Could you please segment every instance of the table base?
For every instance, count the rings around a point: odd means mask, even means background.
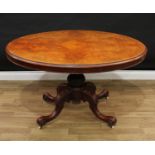
[[[109,92],[106,90],[101,91],[99,94],[96,94],[96,86],[91,82],[86,82],[83,74],[70,74],[67,79],[67,81],[69,82],[60,84],[57,88],[57,95],[58,96],[54,97],[49,93],[45,93],[43,96],[43,98],[47,103],[51,103],[54,102],[55,104],[55,108],[53,112],[49,115],[45,116],[42,116],[37,119],[37,123],[41,129],[46,123],[47,123],[51,121],[57,117],[59,115],[63,108],[65,102],[74,101],[73,103],[80,103],[80,101],[88,102],[91,110],[94,114],[96,117],[105,122],[111,127],[113,127],[116,123],[117,121],[115,117],[111,116],[107,116],[101,113],[98,109],[98,101],[103,98],[107,100],[108,96],[109,96]]]

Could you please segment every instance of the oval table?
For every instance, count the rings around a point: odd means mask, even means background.
[[[49,93],[43,94],[43,99],[48,103],[55,102],[55,109],[50,115],[46,116],[39,117],[37,120],[38,126],[42,127],[48,122],[54,119],[59,115],[63,108],[65,102],[74,101],[78,102],[83,101],[87,101],[90,108],[96,117],[107,123],[111,128],[116,124],[116,118],[112,116],[107,116],[101,113],[98,108],[98,101],[102,98],[107,99],[110,93],[106,90],[101,91],[99,94],[96,94],[96,88],[94,84],[85,80],[84,73],[92,73],[109,71],[128,68],[138,64],[143,61],[147,53],[147,49],[145,45],[139,41],[130,37],[123,35],[108,32],[88,30],[61,30],[57,31],[54,31],[28,35],[18,38],[12,41],[7,45],[6,50],[6,54],[8,59],[12,62],[20,66],[27,68],[38,70],[50,71],[55,72],[64,72],[69,73],[66,83],[60,84],[57,88],[57,93],[56,98]]]

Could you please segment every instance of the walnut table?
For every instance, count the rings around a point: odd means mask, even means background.
[[[112,128],[116,123],[116,118],[112,116],[107,116],[101,113],[98,109],[98,103],[99,99],[108,97],[109,93],[107,90],[103,90],[98,94],[96,94],[96,88],[94,84],[85,80],[84,73],[93,73],[109,71],[128,68],[138,64],[143,61],[146,55],[147,49],[144,44],[137,40],[127,36],[118,34],[100,31],[78,30],[61,30],[57,31],[46,32],[24,36],[14,40],[9,43],[6,48],[6,54],[8,59],[12,62],[23,67],[37,70],[41,70],[55,72],[64,72],[69,73],[66,83],[60,84],[57,88],[57,96],[53,97],[50,93],[45,93],[42,98],[48,103],[55,102],[55,109],[50,115],[46,116],[39,117],[37,120],[38,125],[41,127],[58,116],[64,107],[64,103],[72,100],[80,102],[80,100],[88,102],[90,108],[96,117],[107,123]]]

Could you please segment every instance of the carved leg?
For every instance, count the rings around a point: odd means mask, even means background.
[[[109,96],[109,91],[107,90],[103,90],[98,94],[97,95],[97,99],[102,99],[103,98],[107,99]]]
[[[57,117],[59,115],[63,108],[64,104],[62,99],[60,98],[61,99],[56,99],[56,101],[55,106],[56,106],[54,110],[51,114],[46,116],[42,116],[37,119],[37,123],[41,129],[46,123],[49,123],[47,122],[51,121]]]
[[[68,101],[70,94],[70,90],[66,85],[62,84],[59,87],[58,85],[57,92],[57,97],[52,97],[50,101],[55,101],[55,108],[53,112],[49,115],[45,116],[42,116],[37,119],[37,123],[41,129],[46,123],[47,123],[51,121],[57,117],[60,113],[62,110],[64,106],[64,102],[67,101]],[[51,96],[50,95],[49,93],[48,95],[49,99],[48,97],[49,100]]]
[[[101,113],[98,109],[98,99],[102,98],[103,97],[107,97],[108,95],[108,91],[103,91],[99,94],[101,95],[97,95],[95,94],[96,88],[94,84],[90,82],[87,82],[85,87],[82,91],[83,95],[83,99],[84,101],[88,101],[89,105],[90,108],[96,117],[105,122],[111,127],[113,127],[116,123],[117,121],[115,117],[111,116],[107,116]]]
[[[53,97],[50,93],[46,92],[48,93],[44,93],[43,96],[43,100],[47,102],[47,103],[51,103],[56,101],[56,97]]]
[[[96,95],[97,99],[97,100],[102,99],[104,99],[106,104],[109,103],[107,101],[109,97],[109,91],[107,90],[103,90],[98,94]]]
[[[96,117],[105,122],[112,128],[116,123],[117,121],[115,117],[111,116],[107,116],[101,113],[98,109],[98,103],[96,102],[90,97],[89,102],[89,106],[92,111]]]

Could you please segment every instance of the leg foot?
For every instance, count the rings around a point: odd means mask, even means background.
[[[56,98],[57,97],[53,97],[50,93],[46,92],[48,93],[44,93],[43,96],[43,100],[47,102],[48,103],[55,102]]]
[[[107,123],[110,128],[111,126],[111,128],[116,124],[117,120],[115,117],[111,116],[107,116],[103,114],[100,112],[99,111],[97,107],[97,103],[90,103],[90,108],[96,117],[103,121]]]
[[[106,121],[109,127],[113,128],[116,124],[117,123],[117,119],[115,117],[111,116],[107,116],[107,121]]]
[[[91,92],[87,90],[87,92],[83,92],[84,100],[87,101],[88,101],[89,105],[89,106],[91,110],[94,114],[96,117],[105,122],[109,125],[108,126],[112,128],[116,123],[117,121],[115,117],[111,116],[107,116],[101,113],[98,109],[98,97],[92,90]],[[103,95],[105,93],[102,93],[102,97]],[[95,90],[95,87],[94,88]]]
[[[39,125],[39,129],[43,129],[42,128],[46,123],[47,122],[45,117],[43,116],[39,117],[37,120],[37,124]]]
[[[108,90],[104,90],[102,91],[97,95],[97,99],[102,99],[103,98],[107,99],[109,96],[109,91]]]
[[[64,103],[62,102],[64,101],[58,100],[57,100],[55,109],[51,114],[46,116],[42,116],[37,119],[37,123],[41,129],[46,123],[47,123],[51,121],[57,117],[59,115],[63,108]]]
[[[37,119],[37,123],[41,129],[46,123],[47,123],[51,121],[57,117],[60,113],[62,110],[64,106],[64,102],[68,101],[71,91],[70,90],[66,84],[62,84],[58,86],[57,89],[57,95],[58,96],[54,97],[48,93],[44,94],[43,97],[44,100],[50,102],[55,102],[55,108],[53,112],[49,115],[45,116],[42,116]]]

